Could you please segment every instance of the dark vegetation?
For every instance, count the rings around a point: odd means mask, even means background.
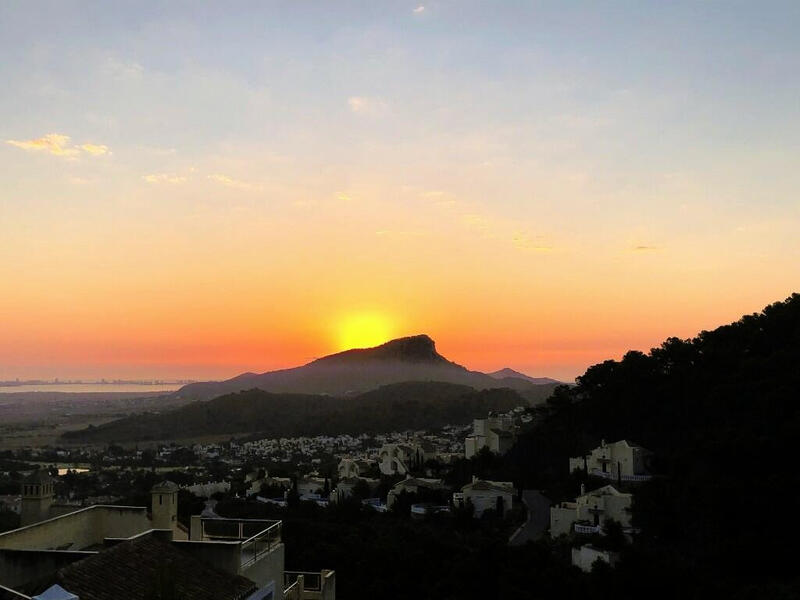
[[[559,388],[548,402],[535,410],[538,416],[536,430],[524,436],[505,458],[505,469],[528,487],[551,489],[556,497],[575,485],[566,473],[568,456],[579,456],[602,440],[631,439],[656,453],[655,471],[661,476],[636,489],[633,518],[640,531],[628,562],[607,578],[628,595],[650,582],[659,582],[653,589],[662,597],[787,597],[800,595],[800,583],[792,555],[797,536],[780,508],[800,482],[793,458],[800,431],[800,293],[786,300],[766,307],[763,312],[688,340],[671,338],[648,354],[630,352],[620,361],[607,361],[589,368],[573,389]]]
[[[381,387],[357,396],[342,398],[318,395],[277,394],[254,390],[222,396],[206,402],[196,402],[166,413],[137,415],[103,425],[64,434],[65,439],[95,442],[115,442],[176,439],[216,434],[234,434],[251,433],[256,437],[279,437],[372,433],[413,429],[430,429],[449,424],[461,425],[492,410],[507,410],[528,403],[517,392],[509,389],[497,389],[478,391],[466,386],[437,382],[409,382]],[[552,386],[539,386],[544,396],[552,390]]]

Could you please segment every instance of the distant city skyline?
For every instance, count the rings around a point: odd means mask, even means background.
[[[589,2],[484,3],[467,2],[219,3],[8,2],[0,3],[0,74],[5,86],[0,105],[0,378],[144,378],[215,379],[300,365],[340,349],[426,332],[442,355],[471,369],[491,371],[504,367],[569,381],[596,362],[656,346],[668,336],[690,337],[781,300],[800,288],[800,103],[799,3]]]

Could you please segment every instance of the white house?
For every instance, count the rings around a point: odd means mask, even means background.
[[[572,549],[572,565],[577,567],[586,572],[590,572],[594,563],[599,560],[613,566],[618,562],[619,558],[618,553],[606,550],[603,550],[587,544],[580,547]]]
[[[381,448],[378,455],[378,463],[381,473],[385,475],[404,475],[421,467],[426,461],[435,457],[436,451],[430,444],[417,441],[409,441],[402,444],[384,444]]]
[[[441,479],[415,478],[408,476],[406,479],[396,483],[388,493],[387,498],[387,507],[391,508],[399,495],[404,492],[417,494],[424,490],[440,490],[445,488]]]
[[[620,523],[624,529],[631,527],[630,509],[633,495],[619,491],[610,484],[589,492],[580,494],[574,502],[564,502],[551,508],[550,535],[554,537],[574,531],[578,533],[600,533],[606,522],[611,519]]]
[[[339,479],[365,477],[370,470],[373,464],[365,460],[346,458],[340,460],[338,467],[338,475]]]
[[[369,487],[370,491],[375,490],[379,484],[381,480],[361,477],[351,477],[340,479],[337,483],[336,487],[331,493],[330,500],[333,502],[340,502],[345,499],[351,497],[355,488],[360,482],[364,482]]]
[[[296,483],[296,490],[299,496],[306,496],[314,494],[318,494],[324,492],[325,485],[327,480],[325,478],[315,477],[299,478]]]
[[[481,480],[473,476],[473,481],[462,487],[460,492],[453,493],[453,502],[455,506],[463,506],[469,501],[474,508],[474,517],[480,518],[487,509],[496,510],[498,505],[498,497],[502,502],[504,515],[513,507],[514,488],[512,482],[504,482]]]
[[[465,438],[465,457],[470,458],[475,455],[484,447],[497,454],[505,454],[513,445],[515,437],[513,431],[513,419],[508,416],[495,416],[491,415],[485,419],[475,419],[473,423],[473,433]]]
[[[569,463],[570,472],[577,470],[583,470],[591,475],[609,480],[632,481],[643,481],[651,478],[646,467],[651,453],[643,447],[625,440],[609,443],[602,439],[600,446],[594,449],[586,456],[570,458]]]

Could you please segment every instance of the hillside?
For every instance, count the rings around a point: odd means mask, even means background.
[[[547,404],[536,409],[537,426],[521,438],[505,459],[506,474],[532,488],[546,489],[554,501],[574,497],[579,483],[567,473],[568,457],[580,455],[605,440],[630,439],[656,452],[657,479],[636,489],[633,517],[642,534],[625,554],[623,564],[602,581],[608,597],[633,597],[638,589],[658,590],[656,597],[727,597],[731,598],[794,597],[800,588],[793,556],[795,531],[780,514],[800,480],[793,458],[800,435],[800,294],[794,294],[788,300],[770,305],[761,312],[688,340],[671,338],[648,353],[629,351],[621,361],[610,360],[589,368],[572,389],[561,386]],[[594,589],[604,598],[602,586]]]
[[[256,434],[266,437],[284,437],[327,434],[354,434],[440,427],[446,424],[466,424],[473,418],[485,415],[489,410],[506,410],[527,403],[517,392],[507,389],[477,391],[468,386],[437,382],[406,382],[382,387],[353,397],[341,398],[319,395],[281,394],[252,390],[221,396],[209,401],[199,401],[165,413],[136,415],[96,427],[65,433],[64,438],[69,441],[100,442],[126,442],[152,440],[184,439],[217,434]]]
[[[494,377],[475,371],[471,371],[441,356],[436,350],[434,341],[425,334],[393,340],[375,348],[350,350],[320,358],[300,367],[257,374],[246,373],[225,381],[188,384],[176,392],[175,396],[184,399],[198,400],[209,399],[223,394],[256,388],[274,393],[323,394],[336,396],[353,395],[387,385],[410,381],[435,381],[469,386],[475,389],[509,388],[532,393],[525,396],[534,399],[539,396],[536,392],[537,383],[518,377]]]

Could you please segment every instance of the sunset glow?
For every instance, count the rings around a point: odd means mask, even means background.
[[[363,348],[374,347],[392,339],[397,331],[386,316],[376,313],[357,313],[343,318],[339,326],[339,349]]]
[[[443,355],[474,369],[514,368],[533,375],[570,380],[598,361],[723,324],[800,289],[800,189],[797,72],[800,41],[787,20],[748,6],[722,11],[711,4],[655,3],[644,13],[539,3],[496,10],[477,2],[407,5],[258,3],[241,12],[221,5],[191,8],[176,2],[130,13],[112,4],[98,5],[91,23],[64,4],[0,7],[0,74],[8,90],[0,105],[0,378],[139,377],[219,378],[301,364],[347,347],[373,345],[401,335],[429,334]]]

